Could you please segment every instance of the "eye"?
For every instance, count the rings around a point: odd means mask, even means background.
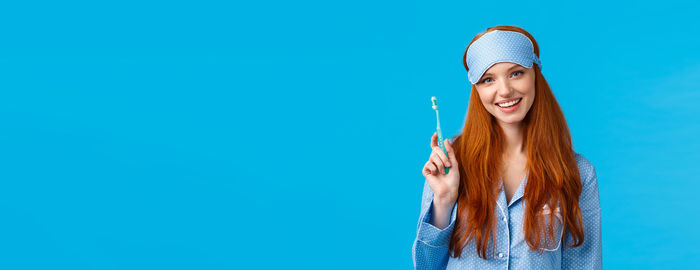
[[[483,79],[479,82],[477,83],[485,83],[489,82],[486,80],[493,80],[489,77],[487,77]],[[520,76],[525,73],[521,70],[519,70],[512,73],[513,74],[520,74],[517,76]]]
[[[486,83],[486,79],[487,80],[492,78],[488,77],[486,78],[484,78],[484,79],[479,82],[481,83]]]

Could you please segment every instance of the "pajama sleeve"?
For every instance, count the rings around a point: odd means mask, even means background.
[[[448,253],[448,247],[456,217],[457,203],[452,210],[449,224],[445,229],[440,229],[434,226],[432,221],[433,207],[433,192],[426,179],[424,184],[420,214],[417,227],[417,234],[412,247],[412,254],[414,269],[419,270],[445,269],[449,258]]]
[[[573,240],[569,233],[566,234],[565,243],[567,245],[562,251],[562,269],[602,269],[602,242],[601,219],[601,210],[598,189],[597,177],[594,166],[583,156],[576,154],[576,161],[577,161],[582,182],[582,192],[580,196],[579,203],[581,210],[584,235],[584,240],[581,246],[573,248],[568,246]]]

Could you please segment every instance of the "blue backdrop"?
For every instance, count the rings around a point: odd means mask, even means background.
[[[618,4],[605,1],[564,2],[362,1],[91,1],[2,3],[0,9],[0,269],[412,269],[411,246],[415,237],[423,182],[421,169],[430,152],[429,141],[436,125],[429,96],[438,96],[445,137],[459,133],[466,115],[470,87],[460,58],[473,36],[494,25],[517,25],[529,31],[540,44],[543,70],[567,118],[576,149],[596,166],[601,200],[605,268],[662,268],[698,265],[700,234],[694,227],[700,220],[700,213],[694,206],[700,186],[699,145],[700,56],[699,4],[688,1],[639,1]]]

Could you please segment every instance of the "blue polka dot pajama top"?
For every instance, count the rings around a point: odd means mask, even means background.
[[[546,205],[541,214],[554,214],[556,242],[555,246],[542,248],[542,254],[530,250],[524,238],[523,223],[524,203],[522,199],[527,179],[527,173],[508,204],[506,201],[504,188],[498,193],[496,212],[497,224],[495,253],[491,252],[494,244],[489,238],[487,260],[479,257],[476,251],[474,238],[468,243],[459,258],[454,258],[448,255],[448,246],[455,222],[457,209],[457,203],[453,208],[449,225],[442,230],[432,225],[433,201],[433,193],[426,179],[423,190],[420,214],[417,227],[417,234],[412,247],[412,256],[415,269],[598,269],[602,269],[601,212],[596,173],[593,165],[582,155],[574,152],[582,183],[582,192],[579,199],[584,232],[584,240],[581,246],[574,248],[568,247],[562,248],[563,243],[572,244],[572,239],[568,232],[563,237],[563,223],[559,207],[552,212]]]

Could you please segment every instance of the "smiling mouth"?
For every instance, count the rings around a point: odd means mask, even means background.
[[[521,98],[518,99],[514,101],[504,103],[496,104],[498,106],[502,108],[508,108],[517,105],[523,99]]]

